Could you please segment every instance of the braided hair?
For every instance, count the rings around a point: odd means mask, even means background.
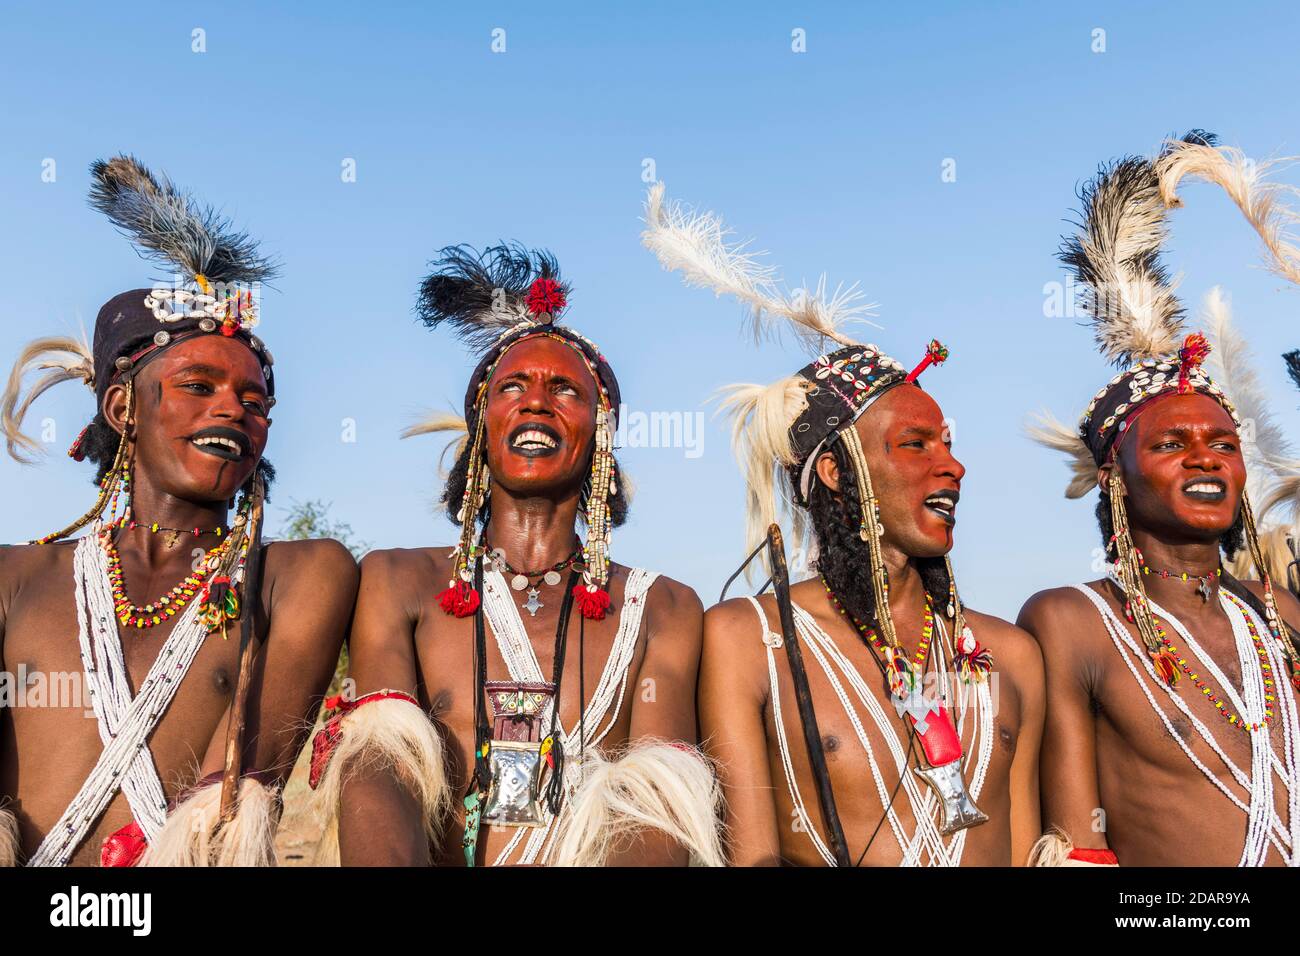
[[[841,442],[836,441],[830,447],[840,474],[840,491],[834,492],[815,475],[809,493],[808,511],[818,551],[817,570],[846,609],[858,620],[878,627],[875,600],[871,584],[869,548],[858,533],[862,511],[852,466]],[[927,594],[935,607],[946,607],[949,596],[949,578],[944,557],[913,559]]]

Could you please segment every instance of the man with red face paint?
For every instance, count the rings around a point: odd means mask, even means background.
[[[964,468],[953,455],[944,413],[916,381],[923,370],[948,358],[936,340],[911,372],[872,345],[855,343],[840,327],[854,313],[851,296],[789,295],[777,287],[769,270],[721,242],[727,230],[718,219],[664,204],[662,186],[655,186],[648,201],[646,243],[667,267],[682,271],[688,282],[735,294],[757,314],[782,317],[803,336],[838,347],[771,386],[731,385],[726,403],[735,417],[736,454],[747,476],[750,546],[757,551],[779,514],[778,501],[790,503],[799,555],[809,554],[801,529],[811,526],[813,576],[781,593],[724,601],[707,612],[698,698],[702,737],[723,778],[730,861],[735,865],[1007,865],[1024,862],[1039,833],[1037,764],[1043,705],[1042,661],[1030,636],[1004,621],[962,607],[949,563]]]
[[[1074,456],[1074,477],[1066,496],[1080,497],[1100,485],[1097,514],[1110,569],[1102,580],[1036,593],[1021,611],[1020,624],[1039,639],[1049,684],[1042,766],[1043,819],[1049,830],[1035,852],[1041,865],[1300,865],[1300,778],[1294,741],[1300,738],[1296,690],[1300,683],[1294,626],[1300,623],[1300,604],[1263,572],[1234,406],[1202,368],[1209,347],[1202,335],[1183,336],[1182,311],[1158,258],[1166,227],[1160,179],[1183,150],[1211,151],[1212,137],[1196,132],[1152,160],[1132,156],[1105,167],[1083,192],[1084,214],[1079,234],[1066,237],[1062,257],[1088,291],[1081,303],[1090,313],[1102,351],[1124,369],[1095,395],[1076,431],[1048,420],[1035,434],[1041,442]],[[1261,579],[1239,582],[1222,564],[1246,546]]]
[[[105,303],[96,320],[92,352],[76,339],[40,339],[23,351],[0,408],[9,451],[20,460],[40,447],[21,430],[33,399],[58,381],[80,379],[94,391],[98,410],[69,453],[97,464],[100,494],[92,509],[66,529],[0,553],[0,626],[5,670],[47,690],[40,700],[28,693],[0,716],[0,791],[8,797],[0,853],[29,865],[272,865],[279,792],[306,735],[305,727],[329,681],[355,594],[358,570],[348,551],[334,541],[260,543],[261,513],[272,471],[264,456],[275,398],[271,354],[252,330],[258,309],[250,287],[274,273],[251,241],[127,156],[92,165],[92,202],[146,252],[183,274],[184,285],[127,291]],[[24,396],[22,381],[36,370],[46,370]]]
[[[478,253],[466,247],[446,247],[420,290],[419,314],[431,328],[447,323],[484,351],[466,392],[463,420],[446,415],[414,427],[407,434],[465,430],[442,498],[462,534],[458,546],[373,552],[363,563],[361,592],[350,638],[352,674],[359,697],[341,700],[314,744],[312,783],[326,817],[337,816],[339,854],[344,865],[672,865],[722,862],[717,832],[717,789],[711,769],[698,751],[694,701],[702,610],[694,591],[672,580],[609,560],[610,532],[627,513],[627,485],[612,455],[613,412],[620,404],[619,385],[607,361],[591,340],[555,322],[569,293],[551,256],[504,244]]]

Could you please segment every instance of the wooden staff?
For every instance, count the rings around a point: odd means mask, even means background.
[[[256,502],[249,510],[249,519],[252,523],[251,541],[245,567],[240,624],[240,652],[238,676],[227,729],[225,761],[220,800],[220,820],[223,825],[234,815],[242,770],[242,760],[247,700],[251,683],[255,647],[256,611],[260,598],[260,577],[263,504],[265,492],[260,477],[255,484]]]
[[[779,613],[781,629],[796,697],[798,711],[810,762],[816,782],[820,809],[838,866],[852,866],[843,829],[836,807],[823,747],[793,616],[788,571],[785,559],[783,538],[778,524],[774,523],[768,529],[767,541],[773,588]]]

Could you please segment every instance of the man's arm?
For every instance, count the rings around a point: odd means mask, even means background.
[[[1040,762],[1043,828],[1061,828],[1077,849],[1108,849],[1104,829],[1097,826],[1100,801],[1096,757],[1096,721],[1092,708],[1091,679],[1079,636],[1085,630],[1083,616],[1092,607],[1083,608],[1076,604],[1087,599],[1063,589],[1037,593],[1022,608],[1017,624],[1036,638],[1042,653],[1045,673],[1046,703]]]
[[[721,777],[725,802],[729,860],[733,866],[779,865],[780,842],[768,756],[764,712],[769,691],[759,622],[749,601],[733,600],[711,608],[704,617],[704,641],[698,697],[701,733],[706,750],[715,761]]]
[[[375,551],[362,559],[360,589],[349,639],[350,671],[358,696],[384,689],[401,691],[419,699],[414,637],[419,618],[418,582],[410,554],[398,551]],[[431,861],[419,799],[389,771],[353,776],[342,786],[339,825],[340,860],[344,866],[429,866]]]
[[[257,770],[274,775],[277,784],[282,784],[292,770],[335,669],[356,596],[358,575],[355,559],[343,545],[331,539],[268,543],[264,557],[267,587],[263,587],[263,604],[268,621],[264,642],[254,661],[246,713],[243,755],[244,771]],[[199,776],[223,769],[224,764],[229,709],[207,748]]]
[[[1011,841],[1011,861],[1013,866],[1024,866],[1034,845],[1042,834],[1040,796],[1040,760],[1045,708],[1044,668],[1041,651],[1029,633],[1002,620],[973,612],[968,612],[977,635],[989,635],[994,655],[995,671],[1014,688],[1020,703],[1020,718],[1009,782]]]
[[[646,649],[633,687],[629,744],[635,744],[641,737],[693,744],[698,740],[698,725],[695,708],[695,695],[701,647],[703,606],[693,590],[677,582],[661,577],[650,590],[646,610]],[[628,845],[617,848],[606,861],[609,866],[682,866],[688,862],[686,849],[662,833],[644,831]]]

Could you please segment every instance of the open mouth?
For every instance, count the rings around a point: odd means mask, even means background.
[[[519,426],[510,434],[510,450],[525,457],[543,457],[557,453],[560,447],[561,439],[558,433],[550,426],[534,423]]]
[[[1195,500],[1214,503],[1225,500],[1227,492],[1226,483],[1219,479],[1199,478],[1184,484],[1182,490],[1185,495]]]
[[[947,525],[955,525],[955,510],[960,496],[959,492],[953,489],[943,489],[932,494],[925,499],[924,504],[927,510],[941,518]]]
[[[220,427],[214,427],[201,430],[190,437],[189,442],[200,451],[228,461],[239,461],[252,454],[251,442],[247,436],[235,429]]]

